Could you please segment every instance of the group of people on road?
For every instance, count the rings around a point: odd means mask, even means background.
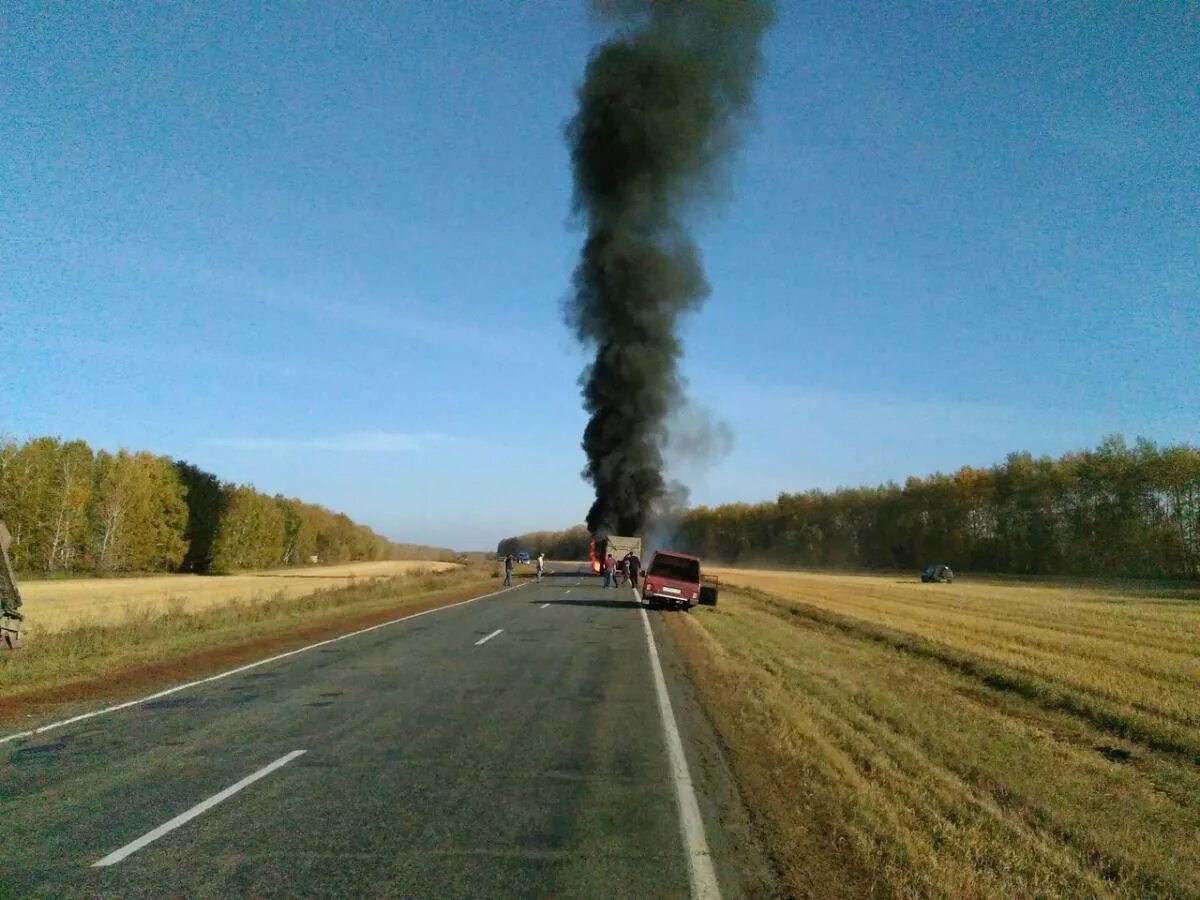
[[[634,589],[638,587],[641,561],[635,552],[631,551],[618,561],[610,551],[600,566],[604,581],[603,588],[617,588],[627,581]],[[512,587],[512,577],[516,562],[515,554],[509,553],[504,557],[504,587]],[[541,582],[545,570],[544,553],[539,552],[535,562],[536,570],[536,581]]]
[[[505,574],[503,583],[505,587],[512,587],[512,575],[516,560],[513,554],[510,553],[505,556],[504,563],[504,570]],[[541,581],[544,573],[544,553],[539,552],[535,562],[536,568],[536,578],[539,583]]]
[[[627,580],[633,588],[637,589],[640,570],[640,560],[636,554],[630,551],[619,562],[610,551],[602,563],[603,587],[607,588],[611,587],[616,588]]]

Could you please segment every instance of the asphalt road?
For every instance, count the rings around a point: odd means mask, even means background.
[[[630,589],[603,591],[595,578],[561,574],[487,598],[356,635],[151,701],[0,745],[0,897],[242,897],[670,897],[760,895],[770,885],[716,742],[690,691],[658,612],[645,618]],[[645,622],[650,623],[691,782],[672,767]],[[700,815],[688,835],[686,797],[694,793]],[[708,853],[696,853],[695,826]]]

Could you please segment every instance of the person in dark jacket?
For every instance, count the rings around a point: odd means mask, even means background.
[[[504,563],[505,573],[504,586],[508,587],[512,586],[512,574],[515,562],[514,557],[511,553],[506,555]]]
[[[632,588],[637,589],[640,570],[640,559],[632,550],[625,556],[625,561],[627,565],[630,582]]]

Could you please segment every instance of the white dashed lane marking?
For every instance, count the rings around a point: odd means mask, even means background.
[[[304,754],[306,750],[297,750],[287,754],[200,803],[94,863],[91,867],[107,867],[113,865],[215,806],[262,778]]]

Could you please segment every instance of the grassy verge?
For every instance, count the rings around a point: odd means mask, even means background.
[[[910,617],[899,616],[902,599],[887,607],[889,623],[874,621],[862,610],[833,612],[826,606],[744,589],[723,591],[720,607],[668,618],[719,732],[764,839],[790,895],[805,897],[1200,896],[1200,774],[1195,766],[1196,720],[1178,712],[1181,696],[1194,695],[1198,670],[1187,680],[1162,671],[1158,704],[1129,704],[1121,694],[1122,676],[1149,672],[1139,630],[1129,625],[1130,656],[1122,663],[1109,661],[1111,690],[1103,692],[1049,658],[1040,672],[1026,659],[1008,659],[982,641],[976,653],[968,642],[933,625],[930,594],[914,595]],[[1003,620],[1019,621],[1025,614],[1018,608],[978,610],[984,630],[1002,630]],[[1059,626],[1075,646],[1080,638],[1078,617],[1059,616]],[[1102,650],[1113,636],[1094,636]],[[1035,635],[1045,643],[1044,622]]]
[[[50,691],[62,698],[74,697],[71,686],[98,688],[111,676],[115,685],[121,672],[139,668],[147,669],[215,649],[237,644],[251,653],[269,639],[297,635],[301,642],[322,627],[334,628],[340,623],[495,588],[496,583],[485,566],[472,566],[436,573],[418,573],[319,591],[294,599],[281,595],[254,601],[234,601],[197,612],[187,612],[181,600],[165,612],[135,611],[127,613],[122,621],[104,625],[84,625],[64,631],[41,632],[35,627],[28,630],[22,651],[0,655],[0,698],[10,707],[24,697],[46,696]]]

